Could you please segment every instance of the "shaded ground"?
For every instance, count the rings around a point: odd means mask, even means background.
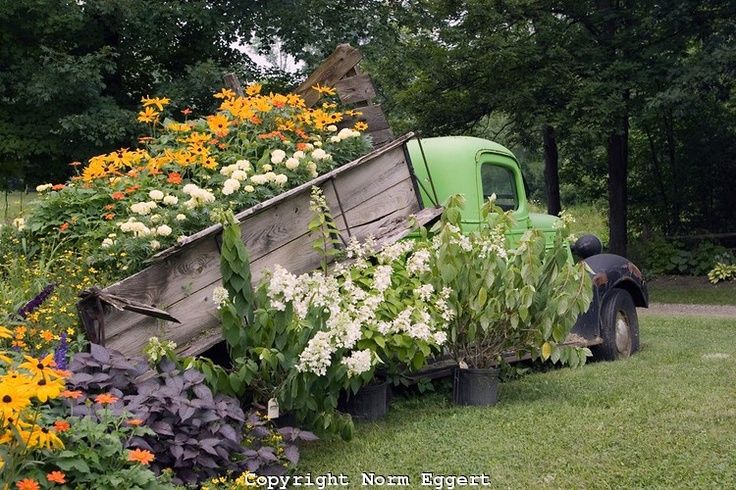
[[[714,285],[708,282],[707,277],[679,276],[660,276],[647,282],[651,303],[690,304],[707,304],[736,305],[736,281],[722,282]]]

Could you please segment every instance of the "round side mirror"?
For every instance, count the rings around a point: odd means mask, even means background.
[[[574,254],[583,259],[602,253],[602,243],[599,238],[592,234],[587,234],[582,236],[571,246],[571,250]]]

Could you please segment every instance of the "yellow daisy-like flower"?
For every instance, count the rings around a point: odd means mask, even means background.
[[[335,95],[336,91],[334,88],[325,85],[319,86],[321,85],[317,84],[311,87],[311,88],[317,92],[321,95]]]
[[[250,96],[259,95],[262,89],[262,84],[258,83],[251,83],[245,90],[246,95]]]
[[[16,383],[3,380],[0,383],[0,419],[6,419],[15,415],[25,408],[30,404],[30,399],[27,392]]]
[[[32,447],[52,449],[63,449],[64,447],[63,441],[52,431],[46,428],[41,428],[35,425],[28,439],[28,446]]]
[[[359,131],[364,131],[368,129],[368,124],[362,121],[357,121],[359,122],[356,122],[353,128],[354,130]]]
[[[228,99],[233,98],[236,96],[235,92],[229,89],[225,88],[224,88],[219,92],[214,94],[214,97],[220,99]]]
[[[57,398],[61,393],[64,388],[64,383],[61,379],[49,380],[44,378],[37,381],[33,388],[35,391],[35,397],[41,402],[45,402],[51,399]]]
[[[144,107],[155,106],[160,111],[162,111],[164,106],[170,103],[170,98],[157,98],[144,97],[140,100]]]
[[[153,107],[147,106],[149,107],[145,107],[144,111],[139,112],[138,115],[137,120],[141,122],[148,123],[152,123],[156,121],[160,113],[154,110]]]
[[[12,331],[7,328],[3,326],[0,326],[0,338],[11,339],[13,338],[13,334]]]

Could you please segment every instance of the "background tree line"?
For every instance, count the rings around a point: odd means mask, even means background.
[[[223,1],[44,0],[0,1],[0,164],[4,176],[17,175],[29,183],[63,178],[68,162],[119,146],[133,146],[140,131],[132,116],[142,95],[167,95],[179,106],[201,111],[211,109],[211,92],[220,86],[223,71],[236,71],[243,79],[265,81],[273,87],[289,87],[300,77],[256,68],[236,45],[255,42],[266,52],[274,44],[305,63],[306,74],[342,41],[362,48],[367,69],[375,79],[396,130],[420,130],[423,135],[470,134],[497,139],[531,161],[544,161],[545,196],[550,213],[558,212],[562,204],[603,199],[609,204],[610,250],[626,254],[628,235],[658,232],[667,234],[733,231],[736,205],[736,121],[734,91],[736,64],[736,2],[725,0],[417,0],[387,1],[307,0],[255,2]]]

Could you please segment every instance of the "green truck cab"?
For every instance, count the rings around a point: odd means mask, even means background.
[[[498,205],[505,210],[512,210],[516,222],[508,237],[512,243],[530,229],[540,229],[551,243],[558,217],[530,212],[520,166],[512,152],[499,144],[479,138],[458,136],[409,140],[405,149],[415,178],[418,193],[424,207],[441,206],[451,194],[464,194],[466,202],[462,217],[462,230],[469,232],[482,226],[481,208],[487,197],[495,193]],[[595,357],[604,360],[613,360],[629,356],[639,349],[639,333],[636,307],[648,307],[648,295],[645,282],[638,268],[625,257],[601,253],[600,241],[591,235],[585,235],[571,246],[571,251],[587,263],[593,274],[594,297],[589,310],[579,317],[572,331],[571,341],[591,347]]]

